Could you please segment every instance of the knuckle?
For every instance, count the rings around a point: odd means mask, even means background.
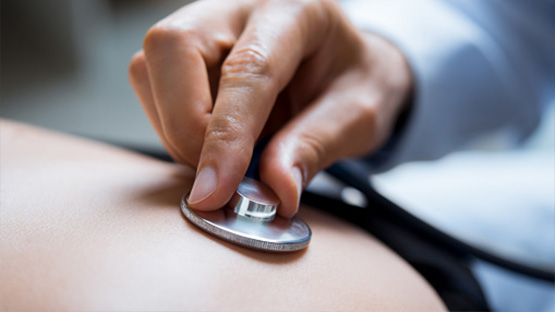
[[[273,70],[270,65],[268,53],[264,52],[260,47],[251,46],[237,51],[229,55],[223,64],[221,70],[221,75],[222,79],[253,78],[257,79],[264,78],[271,78]]]
[[[175,31],[167,27],[165,27],[161,24],[156,24],[149,29],[146,34],[143,43],[143,48],[147,53],[151,51],[155,50],[161,46],[167,45],[176,39]]]
[[[291,8],[297,8],[301,18],[306,22],[307,21],[311,24],[318,28],[322,28],[322,25],[328,25],[324,22],[331,20],[330,17],[337,15],[341,10],[336,0],[274,0],[278,5],[283,6],[284,4]]]
[[[353,107],[357,107],[360,115],[366,122],[373,127],[375,123],[378,116],[377,115],[376,98],[372,97],[361,97],[353,100]]]
[[[138,79],[142,77],[146,74],[147,67],[146,66],[146,61],[143,51],[136,53],[131,59],[129,66],[129,76]]]
[[[238,121],[234,117],[230,116],[225,116],[225,117],[212,120],[209,128],[206,133],[205,142],[209,142],[210,144],[223,145],[232,145],[243,142],[249,140],[249,136],[245,134],[242,130]]]
[[[379,102],[381,102],[380,98],[370,96],[363,99],[356,99],[353,103],[357,109],[359,115],[361,119],[361,127],[360,131],[371,135],[365,139],[366,144],[374,142],[367,148],[371,150],[374,149],[376,144],[380,144],[385,137],[384,129],[382,123],[383,121],[378,110]]]
[[[198,37],[196,31],[190,28],[181,28],[168,25],[168,23],[160,22],[149,29],[146,34],[144,39],[143,46],[145,53],[150,54],[173,49],[180,47],[190,47],[195,46]],[[186,48],[184,52],[188,52]]]
[[[328,149],[322,138],[316,134],[310,133],[304,133],[300,136],[301,148],[303,149],[305,157],[307,157],[308,163],[308,172],[314,172],[318,171],[320,167],[324,165],[327,157]]]
[[[363,105],[361,106],[362,112],[362,114],[366,120],[372,124],[372,125],[375,124],[377,117],[377,113],[375,104],[371,103],[373,104],[369,104]]]

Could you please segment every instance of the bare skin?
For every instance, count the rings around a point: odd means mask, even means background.
[[[297,212],[301,191],[317,172],[341,158],[366,155],[379,148],[389,135],[410,94],[412,80],[409,67],[403,55],[395,46],[379,36],[357,30],[344,15],[336,0],[205,0],[183,7],[152,27],[146,35],[143,47],[132,59],[130,67],[130,80],[150,120],[169,152],[176,161],[196,169],[196,179],[190,197],[191,205],[197,209],[214,211],[228,201],[247,170],[255,142],[261,137],[274,134],[260,160],[260,178],[275,191],[282,201],[277,213],[288,218]]]
[[[193,175],[178,165],[162,162],[115,147],[58,134],[9,121],[0,121],[0,178],[1,186],[0,207],[0,310],[224,310],[320,310],[370,311],[375,310],[445,310],[432,288],[410,266],[371,236],[352,226],[308,207],[303,207],[300,214],[313,228],[313,241],[307,250],[289,254],[276,254],[254,251],[232,245],[205,234],[186,221],[179,211],[180,196],[190,189]]]

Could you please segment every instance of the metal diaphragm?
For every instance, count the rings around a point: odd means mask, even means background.
[[[287,219],[275,214],[279,202],[277,196],[267,186],[256,180],[245,178],[229,203],[220,209],[210,212],[194,210],[189,207],[188,200],[189,194],[184,195],[181,202],[181,209],[186,218],[203,230],[217,237],[239,245],[259,250],[279,252],[289,252],[299,250],[308,246],[312,234],[310,229],[304,221],[297,217]],[[272,205],[276,207],[267,207]]]

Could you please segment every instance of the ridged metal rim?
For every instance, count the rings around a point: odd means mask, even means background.
[[[235,244],[254,249],[259,250],[275,252],[291,252],[303,249],[309,245],[311,239],[312,233],[309,227],[302,219],[295,217],[296,222],[302,222],[307,229],[309,234],[306,239],[286,242],[279,242],[271,240],[263,240],[222,227],[201,217],[188,207],[187,199],[189,194],[185,194],[182,198],[181,203],[181,209],[185,217],[195,225],[206,232],[210,234]]]

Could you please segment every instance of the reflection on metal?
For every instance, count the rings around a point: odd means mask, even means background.
[[[279,199],[275,193],[267,186],[261,182],[250,178],[245,177],[241,182],[228,205],[234,209],[234,212],[241,216],[252,218],[262,221],[269,221],[273,220],[279,203]]]

